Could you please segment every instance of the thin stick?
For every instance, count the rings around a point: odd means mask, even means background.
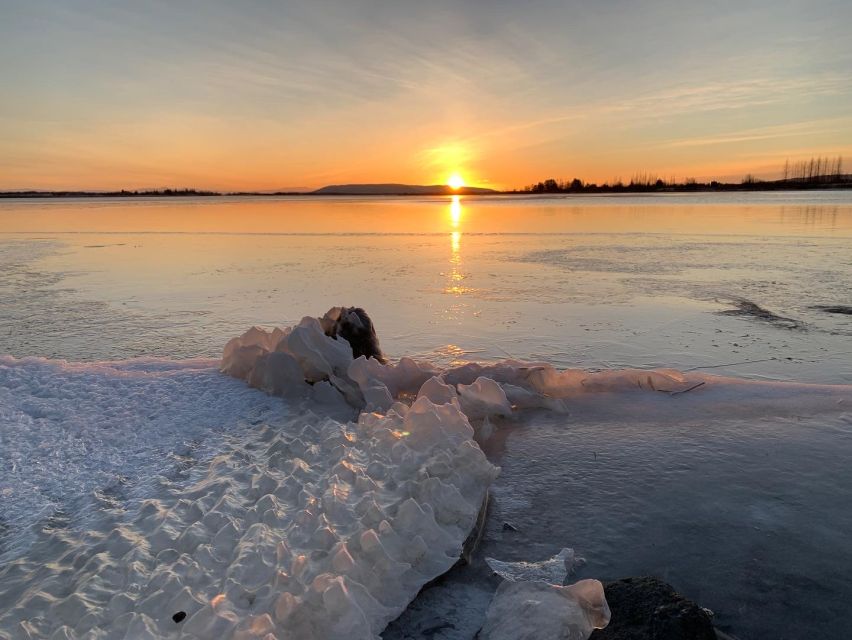
[[[670,396],[673,396],[685,393],[702,386],[706,384],[706,382],[702,381],[688,388],[683,390],[675,391],[670,392]]]
[[[516,358],[505,349],[500,346],[496,344],[494,346],[497,350],[501,351],[512,360],[516,360]]]

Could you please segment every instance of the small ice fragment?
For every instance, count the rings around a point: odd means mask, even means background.
[[[435,404],[445,404],[458,401],[458,395],[454,387],[446,384],[438,377],[433,376],[423,384],[418,392],[417,397],[419,398],[424,396],[428,398]]]
[[[533,582],[543,582],[556,585],[562,585],[567,575],[584,562],[583,558],[577,557],[573,549],[564,547],[558,554],[546,560],[538,562],[505,562],[488,557],[484,559],[492,570],[506,580],[512,582],[524,581]]]
[[[583,580],[572,585],[564,587],[537,582],[503,582],[498,588],[486,614],[486,622],[478,637],[482,640],[586,640],[595,628],[604,628],[610,621],[610,611],[604,595],[603,585],[598,580]]]
[[[480,376],[470,385],[458,384],[458,391],[462,409],[469,419],[476,419],[491,416],[509,416],[511,412],[511,407],[504,391],[498,382],[492,379]]]

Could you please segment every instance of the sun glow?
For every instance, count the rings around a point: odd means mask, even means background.
[[[458,173],[453,173],[449,178],[447,182],[448,186],[449,186],[453,189],[458,189],[466,185],[463,179]]]

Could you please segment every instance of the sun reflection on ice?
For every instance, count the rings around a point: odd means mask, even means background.
[[[461,220],[462,210],[460,196],[452,196],[450,207],[450,223],[453,228],[458,228]]]
[[[467,276],[461,271],[461,243],[462,233],[460,229],[463,211],[460,196],[452,196],[449,209],[449,219],[452,230],[450,234],[450,247],[451,249],[449,261],[451,267],[447,273],[447,284],[443,292],[458,296],[462,295],[471,291],[471,289],[462,285]]]

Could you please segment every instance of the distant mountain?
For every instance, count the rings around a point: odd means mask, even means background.
[[[499,192],[491,189],[475,187],[462,187],[458,189],[454,189],[446,185],[411,185],[391,183],[387,184],[357,184],[331,185],[323,187],[310,193],[314,195],[456,195],[495,194]]]

